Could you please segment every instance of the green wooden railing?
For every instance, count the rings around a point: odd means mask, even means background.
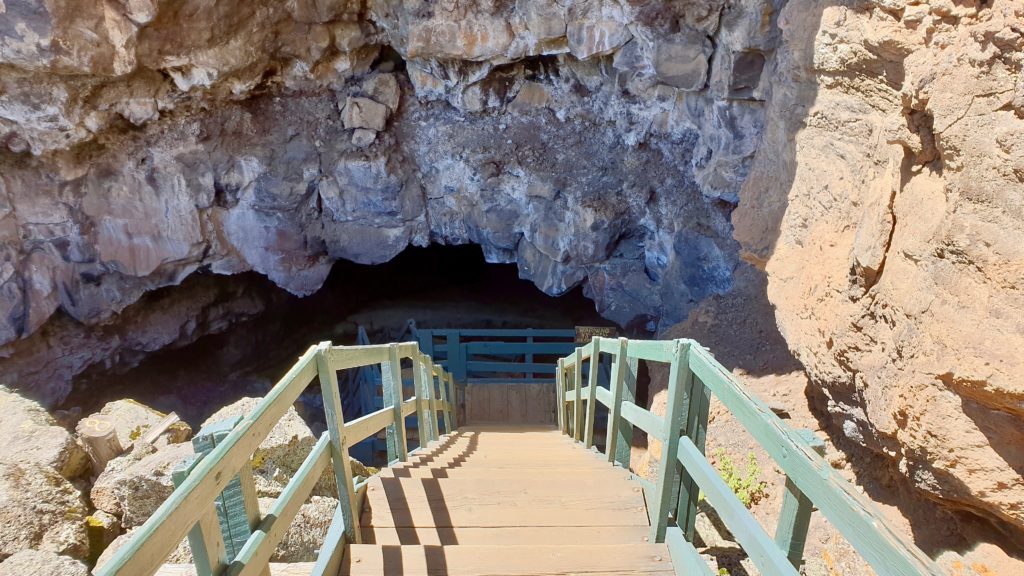
[[[354,483],[347,448],[386,428],[389,463],[406,461],[410,453],[406,439],[405,417],[417,414],[420,442],[424,445],[455,429],[454,383],[453,376],[420,351],[416,343],[358,346],[333,346],[328,341],[307,350],[253,411],[238,422],[232,422],[220,433],[214,432],[215,446],[188,463],[177,480],[178,487],[124,547],[94,573],[98,576],[138,576],[154,574],[183,539],[188,535],[198,576],[218,574],[241,575],[269,575],[269,559],[325,470],[332,468],[339,492],[339,504],[312,573],[316,575],[338,574],[345,542],[360,542],[359,512],[366,482]],[[319,379],[328,427],[267,514],[262,517],[251,484],[251,459],[256,449],[315,377]],[[384,377],[385,408],[344,423],[336,371],[380,364]],[[230,558],[214,504],[231,484],[245,504],[244,516],[250,524],[247,538]],[[416,395],[404,400],[401,380],[403,359],[411,360]]]
[[[608,460],[629,469],[633,427],[638,427],[661,444],[660,464],[656,483],[639,478],[646,492],[652,541],[668,543],[677,574],[714,574],[693,545],[698,499],[701,492],[762,574],[797,576],[813,505],[819,509],[878,574],[908,576],[942,574],[938,567],[920,550],[899,536],[875,507],[822,458],[813,434],[792,429],[751,393],[704,348],[692,340],[649,341],[597,338],[558,361],[556,374],[560,429],[588,448],[594,447],[595,411],[599,402],[609,410],[605,454]],[[721,402],[776,462],[787,476],[782,513],[774,537],[769,536],[704,457],[709,405],[712,397]],[[670,364],[666,415],[658,416],[635,403],[637,368],[640,361]],[[593,369],[587,383],[583,382],[583,363],[598,360],[603,353],[611,357],[613,363],[610,390],[598,386]]]

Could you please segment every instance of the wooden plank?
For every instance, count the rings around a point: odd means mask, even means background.
[[[432,439],[430,419],[427,403],[429,399],[428,385],[422,358],[422,355],[418,354],[413,357],[413,373],[415,396],[417,400],[416,405],[416,409],[418,433],[418,439],[421,446],[428,442]]]
[[[599,546],[531,546],[526,550],[517,546],[410,546],[392,547],[365,545],[351,547],[351,556],[344,564],[342,574],[357,576],[361,575],[402,574],[409,576],[477,576],[484,574],[491,576],[538,576],[576,574],[625,576],[639,574],[652,574],[665,576],[674,574],[667,549],[664,545],[634,544]]]
[[[687,418],[685,433],[697,447],[700,452],[704,453],[710,403],[710,392],[699,379],[691,375],[684,386],[685,397],[684,402]],[[684,468],[681,472],[681,483],[676,513],[677,525],[681,527],[685,538],[692,541],[695,534],[700,489]],[[689,371],[689,358],[686,362]]]
[[[408,447],[404,423],[404,415],[402,410],[403,398],[401,375],[401,367],[398,348],[397,344],[390,344],[388,351],[388,361],[382,364],[382,384],[384,405],[393,411],[392,422],[388,427],[386,434],[388,450],[388,462],[407,460]]]
[[[590,359],[589,370],[586,411],[584,430],[584,447],[588,449],[594,445],[594,427],[596,415],[596,397],[598,386],[599,362],[600,354],[594,353]],[[601,337],[595,337],[588,345],[593,349],[597,347]]]
[[[516,329],[431,329],[430,332],[439,335],[459,334],[464,337],[468,336],[477,337],[524,337],[529,336],[551,338],[565,338],[571,340],[575,338],[575,330],[571,329],[540,329],[536,328]]]
[[[344,518],[346,536],[350,542],[358,542],[359,517],[355,502],[352,479],[352,473],[347,441],[344,434],[345,425],[337,379],[337,373],[328,360],[324,352],[330,348],[330,342],[320,343],[320,350],[316,360],[329,438],[329,451]]]
[[[308,576],[313,573],[314,564],[309,562],[304,562],[300,563],[271,563],[269,567],[271,576]],[[197,576],[194,566],[190,564],[164,564],[156,572],[157,576]]]
[[[899,576],[942,573],[936,564],[921,551],[900,537],[871,502],[844,479],[796,432],[779,419],[766,404],[751,394],[703,348],[695,344],[690,347],[690,360],[693,371],[760,444],[801,491],[811,499],[818,508],[860,554],[879,572]]]
[[[345,424],[344,431],[345,438],[349,445],[355,444],[369,437],[377,434],[380,430],[384,429],[394,422],[394,411],[389,407],[377,411],[363,416]]]
[[[260,574],[267,565],[277,546],[288,530],[299,510],[309,496],[324,471],[331,462],[331,442],[329,432],[325,432],[276,500],[260,525],[243,547],[227,571],[228,576],[254,576]],[[343,514],[342,522],[346,522]]]
[[[675,341],[670,340],[662,341],[630,340],[630,344],[628,350],[628,356],[631,358],[658,362],[667,363],[672,361],[675,345]]]
[[[211,576],[220,572],[227,564],[227,551],[216,508],[212,502],[188,532],[188,541],[192,552],[194,565],[198,576]],[[199,455],[192,455],[172,470],[172,481],[176,487],[182,485],[198,464],[200,459]]]
[[[580,442],[583,438],[583,414],[581,398],[582,374],[582,350],[577,347],[574,354],[573,375],[573,394],[574,398],[573,413],[573,437],[575,441]]]
[[[764,531],[750,512],[740,501],[689,438],[684,436],[679,440],[677,452],[678,460],[689,472],[703,491],[705,498],[713,507],[734,537],[761,573],[785,576],[797,576],[798,573],[780,549]]]
[[[621,413],[622,419],[638,427],[654,438],[663,442],[666,437],[664,429],[664,422],[662,418],[655,415],[649,411],[631,402],[623,401],[621,404]]]
[[[325,353],[331,367],[336,371],[375,364],[379,364],[388,360],[389,345],[384,344],[380,345],[350,346],[331,346]]]
[[[525,423],[528,421],[527,408],[527,392],[526,388],[529,384],[510,384],[506,386],[508,399],[507,406],[507,417],[506,421],[510,423]]]
[[[691,543],[684,538],[683,533],[678,527],[669,527],[666,533],[666,543],[677,575],[694,576],[715,576],[715,574]]]
[[[566,394],[565,371],[562,357],[557,360],[556,377],[556,418],[559,431],[563,434],[568,434],[566,413],[565,392]]]
[[[673,507],[672,496],[677,494],[680,478],[680,463],[672,456],[678,452],[679,438],[687,415],[685,403],[686,390],[693,376],[686,364],[686,355],[688,344],[677,340],[673,353],[670,371],[668,378],[668,395],[663,426],[664,434],[655,490],[651,504],[651,540],[655,542],[664,542],[669,514]]]
[[[259,527],[262,517],[257,494],[251,465],[243,465],[238,475],[245,512],[247,517],[250,534],[253,534]],[[264,563],[261,570],[254,573],[262,576],[270,576],[271,572],[268,564]]]
[[[96,576],[110,576],[116,574],[127,576],[143,576],[153,574],[184,537],[189,530],[252,454],[298,397],[316,374],[316,347],[312,346],[274,387],[263,400],[222,443],[200,462],[189,476],[137,531],[135,536],[106,563],[95,571]]]
[[[456,527],[441,532],[434,527],[409,527],[405,528],[362,526],[363,542],[367,544],[390,545],[494,545],[513,544],[519,546],[554,545],[571,545],[583,543],[592,546],[648,543],[648,530],[645,526],[523,527],[460,528]]]
[[[555,424],[556,417],[555,410],[555,401],[554,386],[542,383],[525,385],[526,401],[525,400],[527,416],[525,422],[533,424]]]
[[[142,442],[149,444],[153,444],[164,432],[168,430],[171,425],[181,421],[179,416],[174,411],[165,416],[157,423],[150,427],[142,437]]]
[[[611,406],[613,401],[612,394],[608,389],[599,386],[596,387],[595,400],[603,405],[607,407]]]
[[[776,543],[786,554],[790,562],[795,568],[799,569],[803,561],[803,554],[813,508],[813,504],[793,482],[787,478],[784,489],[783,503],[778,520],[774,539]],[[824,442],[809,430],[799,430],[801,434],[819,455],[824,455],[825,447]]]
[[[555,368],[554,364],[547,363],[513,362],[473,361],[467,363],[467,370],[470,372],[505,372],[514,374],[532,372],[550,374],[554,374]]]
[[[492,342],[469,342],[464,345],[467,355],[498,355],[503,354],[516,355],[528,353],[558,355],[571,353],[574,348],[574,344],[570,342],[560,343],[553,342],[528,344],[524,343]]]
[[[379,473],[382,478],[436,478],[509,480],[519,478],[541,480],[557,475],[568,477],[580,477],[585,476],[592,479],[600,478],[609,481],[623,480],[622,470],[609,466],[597,466],[573,463],[560,464],[553,462],[547,465],[530,466],[527,462],[519,466],[495,467],[481,467],[470,465],[455,466],[389,467],[382,469]]]
[[[485,479],[419,479],[374,477],[368,484],[364,523],[375,526],[419,527],[574,526],[632,526],[648,524],[643,497],[639,491],[622,490],[629,483],[611,484],[603,480],[596,481],[560,478],[500,481]]]
[[[488,415],[490,421],[504,422],[508,422],[509,387],[500,385],[487,387],[489,399],[489,411]]]
[[[619,442],[631,442],[632,430],[630,426],[630,436],[626,439],[622,439],[622,432],[621,411],[622,403],[624,399],[627,364],[627,339],[620,337],[616,343],[617,348],[611,373],[610,386],[610,401],[607,405],[609,409],[606,436],[606,457],[609,462],[616,462],[620,449]],[[628,468],[629,462],[628,447],[626,447],[627,456],[624,466]],[[603,340],[598,348],[605,346]]]

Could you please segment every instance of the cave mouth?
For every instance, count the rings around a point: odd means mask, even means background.
[[[246,318],[217,323],[214,330],[183,346],[162,348],[127,366],[116,362],[94,365],[73,379],[72,390],[59,408],[89,414],[111,401],[129,398],[165,412],[173,411],[194,427],[218,409],[246,396],[263,396],[309,346],[328,339],[336,344],[354,344],[361,326],[373,344],[410,339],[407,329],[410,320],[421,328],[571,328],[577,325],[606,326],[611,324],[596,312],[593,301],[585,297],[581,286],[554,298],[544,293],[531,282],[520,278],[515,264],[489,264],[478,245],[409,247],[387,263],[366,265],[337,260],[323,286],[311,296],[299,297],[287,293],[256,272],[227,277],[197,273],[178,286],[165,288],[158,292],[188,291],[190,283],[229,283],[262,301],[263,310]],[[160,293],[135,306],[159,305]]]

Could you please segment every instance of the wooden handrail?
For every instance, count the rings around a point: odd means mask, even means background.
[[[249,469],[253,453],[313,379],[319,377],[329,427],[280,495],[264,520],[256,512],[252,533],[229,566],[222,545],[204,565],[196,564],[198,574],[258,575],[267,573],[268,561],[301,506],[311,492],[324,469],[333,467],[339,491],[338,526],[333,525],[319,555],[314,574],[336,573],[345,541],[359,542],[358,500],[350,469],[348,447],[384,429],[388,429],[388,463],[407,460],[409,454],[405,440],[405,417],[417,412],[421,428],[421,447],[440,436],[438,413],[442,413],[445,434],[455,431],[455,395],[458,389],[450,373],[420,351],[416,343],[358,346],[335,346],[326,342],[308,349],[251,413],[245,416],[217,446],[193,466],[179,486],[134,535],[108,562],[94,571],[97,576],[142,576],[154,574],[187,534],[202,519],[207,532],[217,524],[208,522],[215,500],[240,471]],[[385,392],[385,407],[347,423],[343,419],[336,371],[367,366],[381,363]],[[401,360],[412,359],[417,382],[415,397],[402,399]],[[193,550],[195,558],[208,558],[207,550]],[[200,538],[192,546],[204,545]]]
[[[653,541],[668,543],[678,574],[709,574],[713,573],[693,546],[697,497],[701,490],[762,574],[793,576],[802,561],[802,539],[791,536],[805,534],[812,502],[879,574],[906,576],[942,574],[928,555],[898,535],[875,506],[830,466],[802,432],[790,428],[695,341],[684,339],[656,341],[598,338],[558,361],[555,374],[559,426],[564,433],[585,444],[592,443],[594,422],[590,415],[598,402],[609,408],[605,450],[608,460],[628,468],[632,426],[637,426],[662,443],[662,458],[657,483],[648,491]],[[795,524],[781,527],[779,543],[766,534],[703,456],[710,397],[717,398],[752,435],[787,475],[787,493],[792,501],[806,503],[801,513],[788,514],[782,521]],[[638,360],[670,364],[666,415],[659,416],[632,402]],[[614,360],[609,389],[600,388],[593,377],[582,387],[582,363],[588,359],[593,367],[603,353]]]

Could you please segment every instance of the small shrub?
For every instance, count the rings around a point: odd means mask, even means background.
[[[760,479],[761,471],[755,456],[752,452],[748,452],[746,468],[742,471],[725,452],[724,449],[717,449],[716,458],[719,464],[719,474],[730,488],[734,492],[745,507],[749,508],[767,495],[767,482]]]

